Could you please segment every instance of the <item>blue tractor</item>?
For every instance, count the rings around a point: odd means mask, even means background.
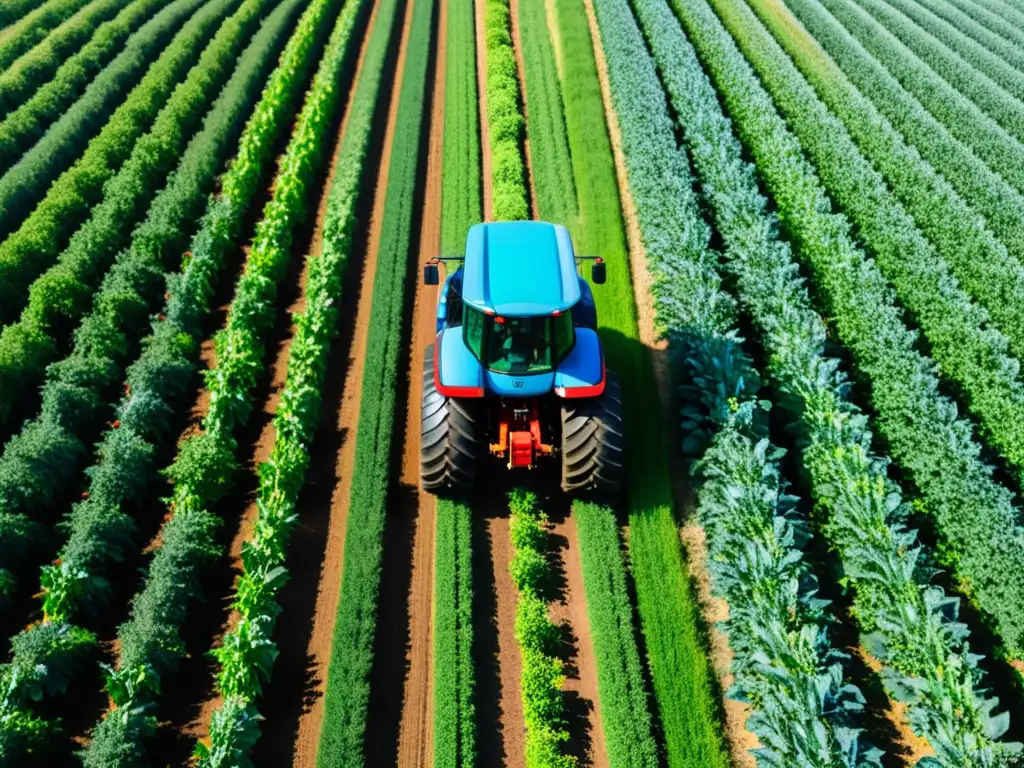
[[[625,461],[620,386],[608,370],[596,328],[596,310],[590,286],[577,272],[580,262],[591,259],[593,283],[604,283],[606,266],[599,257],[576,257],[568,230],[545,222],[506,222],[477,224],[469,229],[464,258],[432,259],[424,268],[425,284],[439,284],[439,262],[462,263],[450,271],[438,297],[436,341],[425,350],[421,442],[421,482],[424,489],[436,493],[472,488],[480,465],[489,456],[501,458],[509,469],[532,468],[548,457],[561,459],[561,489],[572,494],[616,492],[622,483]]]

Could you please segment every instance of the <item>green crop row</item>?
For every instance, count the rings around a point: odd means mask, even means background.
[[[1024,45],[1018,46],[985,27],[955,5],[941,0],[918,0],[919,6],[932,12],[935,16],[943,19],[956,30],[981,45],[982,49],[990,52],[1019,70],[1024,70]]]
[[[434,0],[412,0],[403,72],[396,73],[393,98],[398,98],[384,202],[383,220],[377,253],[370,255],[376,262],[362,383],[343,560],[344,569],[326,677],[323,718],[317,754],[317,768],[362,766],[368,724],[369,684],[380,594],[383,535],[386,515],[395,408],[395,383],[405,350],[402,344],[410,245],[415,210],[428,67],[430,58],[435,8]]]
[[[221,522],[211,508],[230,491],[237,468],[235,432],[251,413],[255,386],[262,373],[265,335],[274,322],[277,287],[287,271],[294,232],[305,218],[310,194],[344,95],[344,77],[358,54],[363,3],[350,3],[341,11],[288,147],[282,158],[272,198],[265,207],[244,272],[237,285],[225,329],[215,336],[217,363],[205,376],[210,405],[199,432],[180,443],[176,460],[165,471],[172,485],[169,519],[161,531],[162,544],[154,554],[144,586],[134,599],[131,618],[119,628],[120,652],[116,668],[107,668],[106,686],[115,707],[97,726],[84,759],[87,768],[136,765],[146,748],[146,738],[157,725],[151,708],[159,699],[161,677],[174,668],[186,651],[180,634],[192,597],[201,593],[201,576],[209,562],[220,553],[214,535]]]
[[[526,126],[537,209],[541,219],[567,224],[571,223],[577,215],[577,204],[572,167],[567,140],[561,88],[553,45],[544,2],[523,2],[518,5],[519,16],[517,20],[523,60],[523,91],[528,111]]]
[[[938,391],[938,378],[930,360],[914,350],[914,335],[902,324],[901,310],[878,268],[859,250],[851,248],[847,261],[837,259],[833,250],[804,246],[800,251],[835,322],[839,337],[850,349],[861,373],[871,382],[871,401],[879,415],[879,429],[892,453],[915,480],[940,537],[942,560],[956,572],[964,588],[993,621],[1010,654],[1018,654],[1024,643],[1024,595],[1015,585],[1024,569],[1024,531],[1017,523],[1008,491],[992,481],[991,470],[978,460],[979,449],[968,423],[957,418],[953,404]],[[838,122],[813,121],[817,131],[827,124],[831,136],[813,135],[805,122],[813,112],[797,115],[793,105],[780,101],[804,145],[818,163],[829,187],[838,193],[843,169],[857,182],[860,198],[850,189],[843,190],[842,202],[856,215],[862,237],[873,246],[878,265],[895,280],[899,294],[926,330],[944,376],[958,379],[971,396],[971,409],[983,416],[990,435],[999,398],[1020,397],[1021,385],[1015,381],[1016,365],[981,355],[978,337],[1000,341],[992,330],[968,333],[972,326],[960,326],[955,341],[934,331],[942,326],[937,300],[946,294],[945,310],[958,313],[947,330],[973,315],[980,326],[982,312],[952,300],[951,280],[924,261],[928,251],[893,247],[899,233],[886,232],[866,218],[865,200],[881,207],[885,199],[872,190],[869,175],[857,172],[864,162],[850,142],[837,152],[823,146],[825,137],[839,143],[848,138]],[[715,7],[748,54],[760,62],[760,54],[746,39],[757,31],[767,42],[772,40],[746,5],[716,2]],[[978,396],[983,381],[964,382],[962,361],[957,359],[957,346],[975,351],[979,365],[973,375],[1011,378],[999,387],[989,384],[995,399],[983,403]],[[798,230],[795,219],[791,225],[803,240],[816,231],[817,220],[806,222],[807,231]],[[792,184],[773,193],[782,207],[782,194],[797,196]],[[813,170],[806,165],[807,187],[819,185]],[[777,132],[798,147],[795,137],[782,126]],[[801,110],[824,108],[801,98]],[[749,142],[761,136],[740,131]],[[780,96],[776,82],[765,81]],[[941,424],[950,436],[939,438]],[[833,161],[842,154],[842,169]],[[1005,450],[1004,438],[996,442]]]
[[[0,31],[0,70],[6,69],[19,57],[45,38],[52,29],[77,12],[91,0],[47,0],[17,22]]]
[[[815,166],[824,186],[858,231],[859,238],[868,248],[880,273],[896,290],[887,303],[899,301],[919,327],[944,378],[956,383],[971,412],[979,419],[981,433],[1020,478],[1024,475],[1024,385],[1019,378],[1020,362],[1010,354],[1008,338],[991,326],[989,312],[973,303],[946,263],[953,263],[955,273],[970,275],[972,288],[982,291],[1000,289],[997,296],[987,293],[983,304],[999,307],[999,317],[1014,325],[1011,337],[1024,352],[1024,325],[1005,304],[1015,301],[1010,285],[1024,298],[1024,268],[1010,263],[980,227],[980,223],[964,219],[940,221],[952,213],[933,198],[932,191],[949,192],[925,184],[935,176],[924,170],[900,188],[932,242],[926,239],[906,210],[890,192],[885,179],[861,153],[844,126],[820,100],[789,57],[744,3],[721,3],[714,6]],[[915,156],[889,160],[870,153],[878,166],[884,166],[891,184],[897,186],[899,172],[911,177]],[[987,261],[998,274],[977,275],[975,261]],[[1022,528],[1017,559],[1024,567],[1024,532]],[[859,131],[881,139],[880,128],[874,126]],[[834,285],[833,290],[851,291],[853,287]],[[1005,275],[1006,279],[995,285],[986,283]],[[883,284],[877,276],[871,282]]]
[[[657,745],[654,738],[642,663],[634,631],[634,612],[628,589],[619,532],[614,513],[605,507],[584,501],[573,504],[573,515],[576,521],[588,617],[596,660],[596,670],[606,748],[610,765],[625,768],[652,768],[659,765]]]
[[[174,418],[195,379],[200,329],[227,250],[237,238],[243,217],[270,162],[269,148],[290,124],[293,104],[304,87],[308,68],[294,53],[312,46],[300,37],[294,39],[270,85],[296,79],[285,93],[268,88],[249,124],[242,142],[261,141],[265,147],[263,165],[233,166],[224,179],[247,178],[245,195],[213,201],[194,239],[191,253],[181,273],[169,277],[166,314],[158,320],[139,360],[128,371],[125,397],[117,413],[117,427],[104,434],[85,500],[75,505],[68,519],[69,539],[56,563],[42,568],[43,620],[13,638],[13,659],[0,670],[4,698],[0,702],[0,743],[4,754],[19,755],[35,745],[27,726],[36,726],[39,734],[51,734],[58,727],[31,714],[30,702],[63,694],[73,678],[90,665],[97,639],[70,622],[103,612],[110,594],[104,571],[110,563],[122,560],[126,549],[137,545],[134,525],[126,509],[143,502],[154,475],[153,457],[158,446],[172,437]],[[263,83],[268,68],[304,0],[288,0],[272,13],[240,59],[238,69],[212,110],[204,127],[186,151],[166,190],[156,198],[146,222],[138,229],[130,249],[113,269],[99,303],[114,316],[98,313],[85,321],[96,329],[91,334],[95,358],[81,351],[79,370],[87,365],[106,373],[112,384],[121,380],[122,367],[103,358],[124,334],[119,322],[145,329],[149,306],[159,300],[164,274],[187,241],[188,221],[200,214],[208,190]],[[86,446],[60,425],[44,423],[37,427],[53,454],[35,454],[34,467],[46,467],[52,474],[34,481],[36,487],[71,484]],[[78,396],[86,400],[89,382],[79,381]],[[76,638],[81,642],[67,647],[52,638]],[[299,34],[311,30],[307,22]]]
[[[909,45],[913,42],[926,41],[931,45],[942,44],[952,54],[991,80],[1019,101],[1024,99],[1024,72],[1015,69],[1013,65],[978,43],[961,31],[921,5],[903,0],[891,0],[892,8],[898,10],[904,18],[901,27],[905,25],[908,18],[921,29],[909,32],[903,39]],[[1013,51],[1010,58],[1020,60],[1020,55]],[[921,30],[928,34],[922,36]]]
[[[6,31],[7,28],[33,9],[38,4],[38,0],[9,0],[0,6],[0,31]]]
[[[967,147],[955,138],[930,114],[840,25],[820,5],[797,0],[788,0],[788,4],[817,42],[829,52],[834,63],[815,46],[793,55],[795,61],[829,105],[845,122],[865,150],[880,158],[888,157],[883,148],[910,158],[908,153],[899,149],[897,131],[964,199],[969,206],[982,215],[988,227],[1018,262],[1024,261],[1024,196],[991,170]],[[940,201],[950,197],[939,181],[928,181],[925,170],[914,172],[920,161],[909,162],[908,169],[895,169],[889,164],[886,176],[902,179],[905,172],[921,179]],[[751,4],[766,23],[781,10],[769,13],[768,6]],[[964,227],[966,236],[978,242],[977,224]],[[856,102],[864,114],[855,116],[848,108],[847,99]],[[867,137],[865,124],[871,124],[881,135]],[[945,226],[960,228],[961,217],[956,215]],[[888,129],[874,115],[881,112],[892,124]],[[873,102],[875,110],[855,90]],[[903,191],[901,198],[907,203],[911,198]],[[1000,261],[993,268],[1006,269]],[[984,265],[974,264],[976,270]]]
[[[888,31],[958,92],[966,96],[1009,134],[1019,141],[1024,137],[1023,104],[1019,101],[1020,83],[1019,77],[1010,79],[1012,91],[1008,91],[959,55],[948,48],[927,31],[920,28],[894,5],[874,0],[857,0],[860,7],[866,10]]]
[[[41,414],[25,424],[0,454],[0,514],[8,527],[0,527],[0,566],[10,579],[31,549],[25,537],[31,535],[33,522],[42,522],[68,482],[72,482],[115,393],[126,363],[147,326],[146,319],[159,300],[160,272],[174,263],[160,241],[177,237],[174,230],[185,225],[190,206],[194,211],[212,185],[219,166],[258,95],[265,73],[258,67],[266,48],[249,53],[243,68],[188,157],[189,161],[172,191],[152,211],[159,217],[168,209],[174,218],[161,224],[156,241],[145,227],[134,241],[124,242],[124,224],[131,224],[151,198],[142,190],[155,191],[183,150],[183,131],[193,132],[185,120],[198,122],[208,106],[206,101],[229,76],[249,32],[267,10],[267,0],[246,0],[235,15],[226,21],[183,87],[178,89],[156,121],[153,131],[140,139],[129,161],[107,185],[107,197],[73,239],[64,259],[32,287],[32,297],[20,323],[5,327],[0,339],[0,385],[13,401],[42,377],[44,367],[65,344],[55,330],[78,322],[91,302],[94,310],[79,324],[71,354],[48,370]],[[130,245],[105,281],[115,250]],[[146,168],[150,162],[162,162],[164,167]],[[62,327],[60,313],[68,320]]]
[[[472,507],[462,502],[439,497],[436,502],[434,573],[434,628],[433,632],[434,684],[433,761],[435,768],[455,768],[476,764],[475,673],[473,659]],[[476,48],[473,0],[448,0],[447,13],[440,250],[443,255],[462,255],[468,227],[482,219],[482,196]]]
[[[625,257],[623,248],[609,250],[622,235],[617,195],[607,193],[610,146],[591,138],[602,124],[601,101],[595,61],[579,55],[580,48],[591,45],[585,8],[577,1],[555,5],[551,31],[542,3],[520,5],[521,36],[527,61],[524,86],[528,93],[550,91],[556,115],[544,117],[564,139],[553,143],[544,162],[567,167],[567,177],[560,174],[548,183],[568,185],[568,189],[544,191],[534,138],[535,102],[531,100],[527,128],[533,160],[538,209],[542,218],[565,224],[574,230],[582,248],[600,243],[600,255]],[[657,749],[653,736],[639,652],[634,631],[634,617],[626,586],[626,573],[614,509],[591,503],[576,503],[572,509],[578,528],[587,607],[597,662],[597,674],[606,747],[613,766],[656,766]],[[568,102],[578,168],[583,184],[594,184],[580,191],[580,200],[588,215],[578,216],[575,178],[562,99]],[[554,61],[553,33],[561,50],[573,50],[572,60],[565,64],[566,86],[564,91]],[[552,57],[547,67],[530,67],[529,48],[538,48],[537,56]],[[624,274],[612,279],[622,291]]]
[[[36,387],[47,365],[67,347],[67,338],[91,306],[99,285],[112,266],[116,255],[130,243],[132,229],[180,158],[182,152],[208,108],[233,71],[239,53],[264,15],[273,8],[273,0],[245,0],[236,12],[223,23],[190,72],[157,115],[151,130],[136,142],[127,160],[105,184],[103,200],[89,211],[89,216],[54,264],[28,287],[28,303],[17,322],[6,326],[0,334],[0,385],[15,410],[30,410],[35,404],[24,395]]]
[[[328,198],[321,256],[309,256],[305,311],[295,316],[296,332],[289,349],[287,376],[275,417],[276,440],[271,455],[259,468],[258,514],[252,535],[242,547],[243,573],[238,581],[232,606],[239,614],[238,624],[211,653],[218,662],[217,689],[225,703],[213,713],[209,744],[200,744],[196,750],[199,768],[251,768],[249,754],[258,736],[256,702],[270,677],[277,650],[271,636],[281,610],[274,597],[289,575],[285,566],[287,541],[298,520],[297,501],[304,482],[310,448],[320,418],[321,390],[326,374],[331,341],[336,334],[343,275],[354,248],[353,241],[367,161],[384,62],[396,15],[396,0],[379,6],[349,112],[338,164]]]
[[[645,651],[669,766],[715,768],[728,765],[717,712],[719,706],[706,653],[698,605],[691,589],[673,511],[666,432],[650,359],[639,339],[634,295],[615,170],[591,36],[583,0],[555,0],[555,15],[561,50],[574,52],[563,60],[563,104],[582,223],[573,234],[578,252],[603,256],[608,263],[608,284],[594,288],[602,340],[610,371],[619,371],[627,426],[629,557]],[[625,110],[631,120],[649,113],[650,83],[635,80],[628,57],[614,56],[606,49],[611,100],[621,116]],[[690,220],[661,246],[684,252],[691,247],[703,252],[710,233],[702,221]],[[664,174],[651,182],[665,197],[678,202],[693,193]],[[646,755],[644,728],[640,728],[620,751]],[[601,533],[586,528],[593,516],[579,515],[581,544]],[[613,519],[616,512],[602,506],[601,514]],[[585,581],[589,604],[594,589]],[[602,9],[598,7],[598,20],[603,36]],[[606,724],[610,715],[602,711]]]
[[[65,60],[85,45],[97,28],[122,11],[133,0],[94,0],[58,27],[41,43],[20,57],[0,74],[0,116],[5,116],[19,106],[41,86],[53,79],[55,73]]]
[[[1024,192],[1024,147],[966,96],[956,90],[863,9],[847,0],[822,0],[821,6],[829,11],[909,92],[915,96],[928,111],[1018,191]]]
[[[911,729],[930,743],[941,766],[1005,766],[1019,746],[996,741],[1009,727],[1007,714],[993,715],[997,701],[984,698],[976,657],[969,652],[966,627],[956,621],[959,602],[932,584],[915,532],[905,529],[907,507],[886,475],[887,462],[870,453],[871,438],[866,419],[845,398],[848,387],[836,361],[824,356],[825,326],[812,307],[786,243],[775,236],[775,224],[717,98],[722,98],[775,199],[788,230],[807,259],[830,259],[838,269],[858,272],[858,300],[880,310],[886,307],[848,234],[843,218],[832,213],[813,170],[728,33],[707,4],[673,5],[693,43],[692,47],[660,0],[643,0],[653,15],[645,18],[645,28],[663,57],[672,49],[673,77],[666,80],[679,121],[726,244],[724,265],[736,279],[740,298],[762,335],[769,354],[769,371],[781,393],[779,401],[799,418],[803,460],[822,519],[823,534],[842,560],[844,573],[855,594],[855,613],[869,651],[886,667],[885,681],[891,696],[906,705]],[[899,341],[910,337],[891,307],[873,329],[884,349],[899,354]],[[705,65],[718,88],[717,96],[700,64]],[[835,314],[840,325],[847,306]],[[916,375],[927,375],[922,363]]]
[[[565,681],[564,664],[558,654],[561,644],[561,628],[550,619],[547,606],[554,589],[555,574],[551,559],[547,518],[538,508],[535,494],[516,489],[508,495],[511,514],[509,526],[513,555],[509,568],[518,595],[515,620],[515,635],[522,661],[520,685],[525,728],[525,768],[571,768],[577,765],[577,758],[563,753],[565,744],[569,739],[562,687]]]
[[[972,17],[1006,39],[1024,48],[1024,7],[1019,0],[977,0],[973,2],[966,0],[949,0],[950,4],[966,12],[971,13]]]
[[[170,4],[182,10],[164,9],[165,0],[134,0],[113,19],[101,25],[89,42],[57,70],[49,81],[38,85],[18,82],[14,68],[0,75],[0,103],[6,107],[8,98],[17,100],[18,107],[6,115],[6,108],[0,109],[4,117],[0,125],[0,172],[6,173],[31,147],[45,135],[69,107],[81,98],[84,106],[78,108],[82,115],[97,115],[88,123],[71,123],[69,117],[60,125],[78,128],[80,137],[98,131],[115,108],[126,90],[132,87],[142,75],[151,58],[156,56],[173,33],[187,9],[194,10],[195,4]],[[119,53],[118,66],[111,64],[110,73],[99,78],[96,85],[89,87],[96,74]],[[5,236],[21,222],[5,223],[0,231]],[[129,36],[147,22],[146,32],[130,40]],[[101,96],[101,100],[93,103],[94,96]],[[149,57],[141,56],[147,51],[152,51]],[[8,88],[14,93],[8,97]]]
[[[522,115],[517,66],[511,34],[511,18],[508,0],[484,0],[484,27],[485,41],[487,125],[491,159],[491,191],[492,215],[495,220],[521,220],[529,218],[529,211],[525,164],[522,153],[525,120]]]
[[[864,155],[883,176],[891,189],[962,285],[990,315],[996,327],[1006,335],[1010,351],[1019,359],[1024,358],[1024,318],[1013,308],[1024,303],[1024,268],[986,228],[984,220],[968,206],[944,177],[939,174],[918,154],[815,44],[783,7],[752,0],[748,3],[835,115],[840,118]],[[864,174],[864,163],[847,162],[846,172],[852,177]],[[795,69],[783,64],[782,81],[792,83],[798,76]],[[830,143],[841,144],[838,151],[845,152],[851,145],[840,136]],[[777,65],[783,53],[773,48],[768,55]],[[801,99],[810,98],[809,88],[797,84]],[[879,180],[863,189],[862,195],[872,188],[878,192]],[[942,365],[939,344],[934,353]],[[906,301],[909,310],[915,311],[914,302]],[[878,258],[885,272],[885,259]],[[836,193],[836,198],[842,205],[843,197]],[[951,373],[956,367],[943,365]],[[900,281],[892,279],[899,291]],[[927,334],[928,324],[921,322]]]
[[[72,233],[88,215],[90,207],[102,199],[102,187],[128,157],[136,140],[142,136],[226,15],[238,4],[239,0],[211,0],[190,19],[82,153],[82,144],[92,132],[81,124],[99,118],[102,124],[108,113],[91,99],[120,91],[120,77],[98,78],[85,96],[61,118],[44,139],[35,145],[0,181],[0,215],[8,227],[19,227],[0,244],[0,322],[9,323],[26,304],[28,284],[55,261]],[[166,8],[136,36],[140,43],[126,59],[117,61],[106,71],[137,77],[140,58],[145,63],[163,46],[181,18],[199,6],[201,0],[180,0]],[[78,158],[68,170],[63,170],[73,158]]]

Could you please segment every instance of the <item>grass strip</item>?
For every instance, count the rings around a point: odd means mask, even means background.
[[[107,668],[106,686],[115,707],[97,725],[83,761],[87,768],[130,766],[142,759],[156,724],[153,708],[160,700],[160,678],[175,668],[186,650],[180,634],[193,596],[201,594],[201,576],[206,566],[221,553],[214,535],[221,521],[211,509],[231,488],[238,468],[234,432],[251,415],[255,386],[263,370],[264,337],[276,314],[277,288],[287,271],[294,232],[306,214],[308,197],[327,146],[344,94],[344,74],[354,63],[359,48],[360,20],[370,4],[353,2],[343,7],[281,163],[272,198],[266,205],[245,270],[238,283],[225,329],[216,335],[217,365],[205,376],[211,403],[200,431],[181,442],[175,462],[164,471],[173,485],[169,519],[161,531],[161,544],[153,556],[143,588],[134,598],[131,618],[119,628],[120,651],[117,668]]]
[[[317,755],[317,768],[363,766],[368,722],[369,692],[380,588],[382,555],[395,410],[395,382],[404,357],[403,334],[411,229],[415,214],[417,181],[420,175],[423,115],[435,9],[434,0],[413,0],[403,71],[396,74],[394,98],[398,98],[375,272],[347,521],[342,582],[326,679],[323,718]]]
[[[271,637],[281,609],[274,598],[287,579],[286,554],[287,540],[298,521],[297,502],[304,483],[310,448],[319,422],[322,386],[326,375],[331,341],[337,332],[338,306],[342,293],[342,276],[355,246],[353,238],[367,158],[388,41],[395,21],[397,0],[388,0],[378,11],[349,112],[338,165],[328,198],[321,254],[308,256],[309,274],[306,291],[306,309],[295,317],[296,333],[289,350],[286,381],[274,419],[276,438],[270,458],[259,466],[258,514],[252,536],[242,544],[243,572],[236,585],[233,607],[239,614],[238,623],[211,652],[218,663],[216,686],[223,703],[213,712],[209,744],[197,745],[198,768],[250,768],[250,754],[259,735],[257,702],[269,680],[277,649]]]
[[[0,331],[0,387],[9,399],[8,409],[17,404],[20,411],[34,410],[35,400],[25,396],[41,382],[46,366],[68,348],[68,338],[94,303],[95,295],[119,252],[131,243],[132,228],[143,217],[164,180],[179,162],[182,152],[211,103],[232,74],[239,54],[265,15],[275,6],[271,0],[245,0],[236,12],[223,23],[194,66],[157,115],[149,132],[139,138],[124,165],[104,184],[104,195],[52,266],[28,287],[29,301],[18,320]]]
[[[0,115],[5,115],[19,106],[41,86],[52,79],[54,74],[65,60],[85,45],[97,28],[123,10],[132,0],[93,0],[59,26],[39,44],[21,56],[0,74]]]
[[[562,103],[562,92],[548,20],[545,2],[523,2],[518,5],[517,23],[522,47],[524,78],[523,89],[528,106],[526,133],[529,139],[533,179],[533,189],[540,218],[565,224],[571,223],[577,215],[577,202]]]
[[[142,502],[155,474],[152,457],[160,443],[170,441],[174,422],[196,377],[199,335],[226,252],[237,238],[242,218],[269,166],[269,147],[290,123],[291,106],[303,88],[310,65],[286,55],[287,70],[279,69],[263,99],[259,95],[270,65],[304,0],[288,0],[272,13],[239,60],[239,67],[183,156],[182,163],[156,201],[125,256],[116,264],[98,304],[111,315],[98,312],[91,317],[94,358],[82,349],[79,359],[109,375],[111,385],[122,379],[123,367],[117,359],[104,366],[103,341],[115,344],[126,332],[117,323],[142,329],[163,288],[164,272],[187,242],[188,220],[201,214],[206,193],[255,101],[260,100],[241,142],[246,147],[264,146],[258,163],[235,163],[222,179],[223,195],[212,203],[193,241],[193,251],[180,273],[169,277],[166,312],[155,324],[141,357],[129,368],[124,398],[117,412],[117,427],[104,433],[84,500],[74,506],[66,523],[70,536],[56,563],[42,568],[43,621],[32,625],[12,639],[13,657],[0,671],[4,699],[0,700],[0,735],[5,755],[22,755],[36,746],[23,726],[35,723],[34,702],[63,696],[86,669],[95,669],[91,660],[98,641],[86,628],[108,605],[110,591],[105,569],[137,544],[137,533],[127,509]],[[54,456],[36,456],[37,463],[57,474],[42,481],[54,485],[71,485],[87,445],[55,422],[44,422],[36,430],[49,437]],[[68,648],[52,643],[52,636],[88,638],[88,642]],[[59,724],[43,722],[37,730],[51,745]],[[78,381],[78,406],[87,410],[88,381]],[[67,463],[73,464],[71,472],[61,473]],[[58,409],[44,408],[44,418]],[[73,391],[68,380],[62,391]],[[59,390],[55,381],[49,395]],[[289,76],[297,81],[287,88]]]
[[[111,65],[108,71],[117,74],[94,82],[84,97],[0,180],[0,218],[11,227],[19,227],[0,244],[0,323],[8,323],[26,306],[28,285],[53,263],[69,238],[103,196],[103,186],[129,156],[136,141],[149,130],[154,119],[223,20],[238,4],[240,0],[210,0],[187,22],[82,153],[81,145],[91,133],[82,123],[108,115],[104,105],[95,103],[122,91],[119,75],[128,75],[131,82],[167,40],[177,23],[200,4],[197,0],[188,0],[170,5],[144,27],[127,57]],[[64,172],[66,164],[77,157],[73,165]]]
[[[607,285],[594,287],[602,340],[610,368],[621,373],[629,458],[627,500],[630,563],[637,596],[637,607],[669,766],[727,766],[718,714],[719,707],[706,654],[696,598],[691,590],[672,508],[667,439],[650,359],[639,339],[635,303],[616,177],[590,32],[582,0],[555,0],[555,17],[562,50],[575,52],[564,59],[563,92],[567,128],[582,224],[573,235],[579,252],[602,255],[609,264]],[[608,56],[612,100],[618,108],[625,101],[643,97],[628,63]],[[581,542],[590,542],[601,533],[588,528],[596,514],[578,516]],[[649,747],[641,720],[629,749],[643,757]],[[706,247],[683,234],[673,247]],[[594,586],[584,582],[589,607]]]
[[[475,670],[473,665],[472,582],[472,509],[466,502],[438,497],[436,503],[434,574],[434,715],[434,768],[454,768],[476,764]],[[449,256],[462,255],[467,229],[482,219],[482,195],[475,28],[473,0],[448,0],[441,210],[441,253]]]
[[[773,193],[788,227],[804,252],[823,251],[835,262],[839,245],[848,264],[857,255],[839,216],[830,213],[821,190],[806,159],[733,42],[708,5],[675,9],[695,44],[691,47],[665,6],[656,0],[637,2],[647,31],[657,31],[652,39],[678,115],[726,243],[726,265],[737,279],[741,299],[765,337],[771,372],[782,394],[779,401],[794,409],[801,422],[803,458],[818,506],[829,517],[821,524],[826,538],[842,560],[846,577],[855,591],[855,613],[870,651],[887,667],[885,679],[891,695],[907,705],[911,728],[937,751],[939,765],[1007,765],[1020,746],[995,741],[1007,730],[1008,716],[992,714],[998,702],[983,697],[976,657],[969,653],[966,628],[956,621],[958,601],[929,583],[933,572],[924,570],[916,532],[905,529],[907,507],[886,475],[886,462],[870,453],[871,436],[865,419],[845,398],[847,386],[835,360],[824,357],[825,327],[813,309],[784,242],[776,239],[774,225],[737,141],[697,56],[701,55]]]
[[[517,490],[509,493],[510,517],[510,537],[514,553],[509,568],[518,595],[515,620],[515,636],[522,659],[520,685],[525,725],[525,763],[527,768],[572,768],[578,764],[576,758],[563,753],[564,744],[570,740],[562,688],[565,681],[564,664],[558,654],[562,641],[561,628],[552,621],[548,612],[548,603],[553,599],[555,574],[551,561],[551,544],[547,518],[538,508],[535,494]]]
[[[75,123],[81,138],[98,131],[125,94],[141,77],[145,68],[174,32],[176,22],[184,17],[166,8],[167,0],[133,0],[117,16],[101,25],[88,43],[61,65],[49,80],[23,95],[18,95],[30,84],[18,78],[15,68],[0,74],[0,114],[4,115],[0,128],[0,173],[6,173],[35,143],[39,141],[68,108],[78,101],[104,94],[108,86],[113,88],[100,104],[105,110],[87,123]],[[111,65],[110,72],[124,72],[120,84],[114,83],[112,73],[98,80],[109,84],[91,87],[88,94],[84,93],[98,73],[119,53],[118,67]],[[10,222],[1,231],[6,235],[15,228],[17,222]],[[194,9],[198,6],[181,3],[175,7]],[[144,29],[159,36],[150,41]],[[91,114],[95,106],[91,106],[83,113]],[[144,56],[146,50],[153,50],[148,59]],[[137,29],[139,37],[129,39]]]
[[[32,48],[46,37],[52,29],[77,12],[91,0],[47,0],[15,23],[0,30],[0,69],[6,69],[24,53]]]
[[[822,0],[821,5],[853,35],[921,104],[955,136],[973,151],[993,170],[1019,191],[1024,192],[1024,146],[968,98],[948,83],[866,11],[848,0]]]
[[[918,179],[946,209],[957,203],[947,192],[951,185],[975,213],[981,214],[988,229],[1006,246],[1008,254],[1024,264],[1024,197],[993,171],[923,108],[861,45],[818,4],[788,0],[789,11],[781,4],[762,2],[751,4],[762,20],[777,32],[777,37],[829,106],[842,118],[865,151],[870,151],[883,171],[908,205],[915,200],[929,200],[923,195],[910,196],[906,178]],[[900,147],[899,133],[908,147],[912,146],[947,184],[938,178],[930,179],[920,160],[912,160],[912,154]],[[970,224],[973,212],[966,212],[964,218],[967,242],[978,242],[977,224]],[[792,40],[806,40],[808,32],[817,42],[795,54]],[[902,173],[884,158],[903,157],[908,166]],[[864,114],[851,113],[847,100],[857,104]],[[1003,264],[998,254],[993,257],[992,269],[1000,269]],[[945,226],[959,228],[960,213]],[[807,33],[789,16],[798,15]],[[891,122],[888,128],[877,115],[881,114]],[[867,124],[879,135],[865,134]]]
[[[508,0],[485,0],[484,9],[487,120],[491,159],[491,183],[492,215],[495,220],[523,220],[529,218],[529,211],[525,164],[522,152],[525,121],[522,114],[517,65],[511,33],[511,17]]]

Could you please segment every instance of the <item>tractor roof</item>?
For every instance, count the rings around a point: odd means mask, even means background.
[[[574,251],[569,233],[563,226],[531,221],[477,224],[470,228],[466,246],[463,283],[463,300],[477,309],[493,311],[500,315],[517,316],[543,315],[568,309],[579,300],[580,295]]]

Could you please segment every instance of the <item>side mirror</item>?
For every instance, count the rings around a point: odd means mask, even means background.
[[[605,284],[606,280],[606,265],[604,261],[599,259],[592,264],[592,282],[599,285]]]
[[[429,263],[424,265],[423,270],[423,276],[424,284],[430,286],[435,286],[439,284],[439,273],[437,264],[431,264]]]

